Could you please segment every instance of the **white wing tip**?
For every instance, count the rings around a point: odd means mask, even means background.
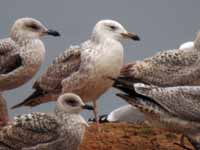
[[[139,87],[143,88],[147,86],[146,85],[142,83],[135,83],[134,86],[136,88],[141,88]]]

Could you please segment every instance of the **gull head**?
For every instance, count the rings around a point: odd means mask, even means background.
[[[19,18],[21,19],[17,19],[11,29],[11,37],[19,38],[21,37],[25,39],[32,39],[39,38],[45,35],[58,36],[60,36],[59,32],[58,32],[54,30],[49,29],[46,27],[39,21],[35,19],[31,18]]]
[[[101,40],[109,38],[115,40],[119,41],[123,41],[125,39],[131,39],[137,41],[141,40],[140,39],[138,35],[137,34],[128,32],[119,22],[112,20],[102,20],[98,22],[97,23],[94,28],[93,33],[93,37],[94,35],[96,39],[97,38]]]
[[[89,105],[83,103],[82,99],[77,95],[72,93],[67,93],[65,94],[64,94],[60,96],[59,97],[57,101],[58,107],[58,108],[64,112],[73,114],[74,112],[74,114],[79,113],[84,109],[91,110],[93,110],[93,107]]]

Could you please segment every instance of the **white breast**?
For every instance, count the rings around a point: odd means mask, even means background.
[[[123,48],[121,44],[117,43],[109,42],[102,45],[97,46],[96,49],[94,49],[87,54],[92,56],[90,56],[91,61],[87,66],[89,70],[90,73],[87,75],[89,75],[88,79],[87,84],[83,90],[82,94],[80,95],[83,95],[83,99],[88,100],[92,100],[96,99],[112,86],[113,82],[112,80],[108,79],[108,77],[115,77],[119,76],[121,67],[122,67],[123,63]]]
[[[123,49],[122,45],[118,42],[112,41],[113,42],[109,41],[105,43],[104,46],[100,47],[98,51],[100,53],[96,55],[95,65],[96,69],[96,73],[99,74],[101,75],[99,76],[105,75],[115,77],[119,75],[121,67],[122,67],[123,63]]]

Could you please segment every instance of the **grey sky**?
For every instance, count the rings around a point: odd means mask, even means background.
[[[0,17],[1,21],[0,26],[0,39],[9,35],[9,29],[12,24],[17,18],[26,17],[33,17],[41,21],[50,28],[56,29],[60,31],[63,37],[59,38],[47,37],[43,40],[45,43],[47,51],[46,60],[40,71],[35,78],[25,85],[17,89],[5,93],[5,94],[9,107],[25,98],[31,91],[31,86],[33,82],[44,70],[51,61],[56,56],[71,44],[77,44],[85,40],[89,37],[93,27],[98,20],[105,19],[114,19],[118,21],[130,31],[136,32],[141,38],[141,42],[128,41],[124,43],[125,53],[125,61],[127,62],[132,60],[141,59],[151,55],[160,50],[175,48],[185,41],[193,40],[196,32],[200,29],[200,1],[198,0],[151,0],[78,0],[30,0],[14,0],[16,1],[9,0],[5,1],[1,0],[0,5]],[[115,90],[111,90],[99,99],[99,108],[101,113],[108,112],[125,103],[114,95]],[[24,108],[9,112],[13,115],[11,116],[21,113],[36,111],[51,111],[54,105],[52,104],[46,104],[32,109]],[[87,117],[92,115],[87,113]]]

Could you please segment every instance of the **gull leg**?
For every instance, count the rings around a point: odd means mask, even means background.
[[[98,114],[97,101],[95,101],[97,100],[93,101],[94,110],[93,111],[94,115],[97,125],[98,128],[99,126],[99,118]]]
[[[0,95],[0,128],[4,126],[8,123],[9,120],[7,106],[6,101],[2,95],[2,92]]]

